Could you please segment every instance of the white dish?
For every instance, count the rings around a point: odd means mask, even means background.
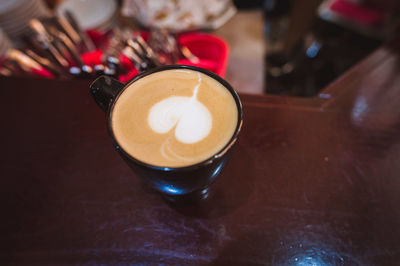
[[[34,18],[43,17],[48,15],[49,11],[44,4],[43,0],[17,0],[13,5],[9,4],[8,5],[0,4],[0,10],[4,12],[0,12],[0,26],[11,38],[15,39],[20,35],[24,33],[29,31],[29,21]],[[6,0],[4,3],[8,3],[10,1]]]
[[[112,19],[117,10],[117,5],[116,1],[112,0],[66,0],[60,3],[56,8],[56,14],[60,16],[64,16],[64,13],[68,10],[70,10],[76,18],[81,28],[85,30],[90,29],[95,29],[102,26],[105,23]]]
[[[21,4],[31,2],[28,0],[1,0],[0,3],[0,14],[5,14],[9,12],[10,10],[14,10],[21,5]]]
[[[150,0],[124,0],[121,13],[125,16],[130,16],[135,18],[142,26],[152,28],[165,28],[176,32],[183,31],[201,29],[215,29],[221,26],[225,23],[237,12],[231,0],[176,0],[172,1]]]

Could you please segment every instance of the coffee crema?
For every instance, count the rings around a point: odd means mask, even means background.
[[[113,133],[118,143],[125,151],[138,160],[148,164],[164,167],[182,167],[198,163],[211,157],[222,149],[229,141],[233,135],[238,122],[238,112],[236,103],[229,90],[216,80],[200,72],[184,69],[158,71],[134,82],[122,92],[113,108],[111,116],[111,124]]]

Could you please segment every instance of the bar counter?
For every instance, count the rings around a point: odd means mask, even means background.
[[[211,197],[197,205],[181,206],[170,204],[141,182],[131,171],[114,150],[107,133],[104,113],[97,107],[89,94],[88,81],[64,81],[6,78],[0,78],[1,99],[1,122],[0,187],[2,219],[0,223],[1,247],[0,264],[7,264],[91,264],[208,265],[400,265],[400,37],[387,43],[330,85],[314,98],[300,98],[266,95],[240,95],[244,106],[244,127],[230,161],[215,183]]]

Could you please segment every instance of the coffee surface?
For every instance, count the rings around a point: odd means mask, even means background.
[[[120,146],[133,157],[148,164],[165,167],[181,167],[195,164],[209,158],[218,152],[228,143],[234,132],[238,121],[238,111],[234,98],[224,86],[214,79],[197,71],[182,69],[176,69],[157,72],[139,79],[126,88],[119,97],[113,108],[111,118],[112,129],[115,137]]]

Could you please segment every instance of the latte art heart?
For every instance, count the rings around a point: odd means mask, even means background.
[[[197,95],[201,82],[201,76],[198,74],[198,83],[194,89],[192,97],[178,96],[172,96],[157,103],[150,109],[148,120],[151,129],[160,134],[167,133],[175,127],[175,136],[178,141],[189,144],[198,142],[205,138],[210,133],[212,126],[212,117],[207,107],[197,100]]]
[[[159,102],[151,108],[148,118],[149,125],[154,131],[161,134],[166,133],[173,129],[175,126],[175,136],[178,141],[189,144],[198,142],[205,138],[211,130],[212,126],[212,117],[209,111],[201,102],[189,97],[173,96]]]

